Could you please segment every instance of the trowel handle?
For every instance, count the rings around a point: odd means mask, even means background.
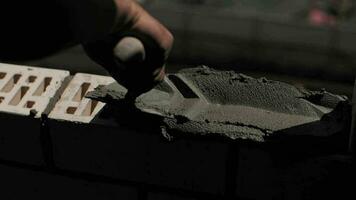
[[[139,39],[136,37],[130,36],[126,36],[119,40],[116,45],[113,49],[113,53],[116,59],[118,71],[117,80],[119,80],[121,84],[129,90],[126,96],[130,99],[134,99],[144,93],[149,91],[163,80],[165,75],[164,61],[164,57],[159,49],[151,47],[148,41]]]
[[[146,57],[145,47],[141,41],[135,37],[130,36],[126,36],[118,41],[117,45],[114,47],[113,52],[115,57],[124,65],[130,66],[134,66],[136,64],[142,63],[145,61]]]
[[[128,71],[128,70],[138,75],[140,74],[140,69],[137,68],[142,67],[142,66],[145,60],[146,56],[145,48],[142,42],[138,39],[134,37],[130,36],[127,36],[121,39],[120,39],[116,45],[113,50],[113,53],[119,63],[119,67],[120,67],[122,71]],[[139,96],[141,92],[139,91],[132,91],[136,89],[128,88],[127,87],[128,91],[126,95],[125,99],[130,102],[134,102],[137,96]],[[124,78],[133,79],[136,77],[125,77]],[[141,83],[136,83],[139,84]]]

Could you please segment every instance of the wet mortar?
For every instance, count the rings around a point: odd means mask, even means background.
[[[159,126],[163,127],[165,134],[190,134],[202,136],[220,136],[230,139],[247,139],[262,142],[272,136],[301,135],[328,136],[338,133],[348,125],[350,105],[348,99],[343,96],[332,94],[324,90],[318,91],[311,91],[301,88],[297,88],[291,85],[277,81],[268,80],[264,78],[257,79],[231,71],[219,71],[204,66],[195,68],[185,69],[175,74],[169,75],[164,82],[149,92],[141,96],[136,100],[135,107],[142,113],[148,113],[159,117]],[[86,96],[96,99],[118,107],[128,107],[124,100],[126,89],[117,83],[98,88]],[[134,120],[137,118],[130,118],[127,120]]]

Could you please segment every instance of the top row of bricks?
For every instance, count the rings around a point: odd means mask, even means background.
[[[54,108],[51,112],[50,116],[64,120],[84,122],[88,122],[103,108],[105,104],[84,98],[85,94],[100,85],[106,85],[115,81],[110,77],[86,74],[78,73],[72,78],[69,71],[25,66],[0,63],[0,112],[29,116],[31,110],[36,110],[36,117],[40,117],[43,112],[50,106],[52,99],[58,95],[61,97],[55,103]],[[68,84],[65,80],[71,78]],[[65,87],[63,91],[59,88]],[[77,111],[78,109],[82,112]]]

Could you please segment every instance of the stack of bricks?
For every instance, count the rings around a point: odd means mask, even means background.
[[[71,77],[68,71],[53,70],[31,67],[0,64],[0,118],[3,128],[0,134],[0,168],[1,198],[8,199],[36,198],[41,199],[64,199],[64,198],[153,200],[168,199],[178,200],[183,199],[233,199],[237,198],[256,199],[284,199],[284,195],[281,187],[283,175],[276,171],[276,163],[281,166],[281,155],[295,151],[294,147],[277,153],[262,145],[241,144],[236,142],[210,138],[181,138],[169,142],[159,133],[152,132],[146,133],[122,126],[105,114],[105,110],[110,112],[108,105],[85,98],[85,94],[98,86],[110,84],[115,81],[110,77],[78,73]]]

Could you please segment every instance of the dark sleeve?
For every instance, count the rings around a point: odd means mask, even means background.
[[[106,35],[109,34],[115,23],[116,16],[116,7],[113,0],[19,0],[2,0],[0,4],[0,59],[3,61],[33,59],[48,55],[69,46],[77,44],[82,42],[93,41]]]

